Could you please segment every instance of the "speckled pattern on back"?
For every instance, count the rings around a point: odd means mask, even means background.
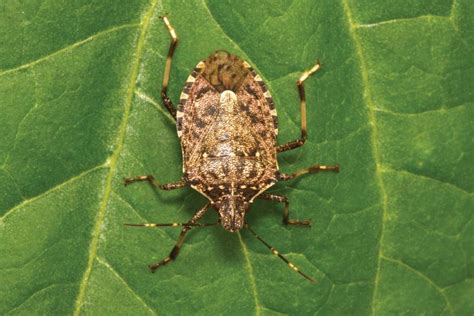
[[[235,56],[223,51],[218,51],[205,60],[199,63],[188,79],[181,95],[177,116],[177,130],[181,140],[183,160],[183,170],[186,181],[195,189],[214,201],[223,195],[231,193],[242,196],[245,200],[250,201],[277,181],[278,166],[276,156],[277,119],[272,98],[265,85],[249,64]],[[237,100],[226,107],[220,101],[222,92],[227,90],[233,91]]]

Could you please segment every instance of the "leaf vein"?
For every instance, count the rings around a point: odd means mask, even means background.
[[[440,106],[440,107],[436,109],[426,110],[419,112],[395,112],[391,110],[379,108],[373,109],[377,112],[389,114],[396,116],[414,116],[424,114],[428,114],[433,113],[442,112],[443,114],[450,111],[454,111],[462,109],[467,108],[467,106],[472,106],[472,102],[467,102],[463,103],[451,106]]]
[[[448,298],[441,288],[435,283],[427,276],[423,273],[417,270],[401,260],[388,257],[382,255],[381,259],[391,262],[400,266],[417,275],[424,280],[432,287],[442,296],[445,301],[446,305],[451,313],[452,314],[454,314],[452,306]]]
[[[466,190],[453,183],[440,180],[432,177],[428,175],[424,175],[415,173],[412,171],[395,169],[385,166],[380,170],[385,173],[391,172],[395,173],[399,173],[412,176],[426,180],[433,181],[450,187],[456,190],[468,195],[472,195],[473,193]]]
[[[128,120],[132,103],[134,92],[136,88],[137,80],[144,49],[145,38],[149,28],[150,22],[158,2],[158,0],[153,0],[143,16],[140,26],[135,52],[132,56],[133,60],[132,62],[127,92],[125,97],[124,112],[122,120],[117,135],[116,147],[109,160],[110,169],[106,179],[106,185],[104,195],[96,218],[96,222],[91,235],[91,242],[89,248],[89,256],[86,268],[83,275],[75,303],[74,314],[75,316],[79,315],[85,296],[87,286],[92,270],[94,260],[96,256],[101,230],[105,217],[105,213],[112,190],[112,181],[115,174],[117,162],[121,152],[125,138]]]
[[[371,306],[372,314],[376,314],[375,305],[380,277],[381,263],[381,259],[383,255],[382,250],[383,238],[387,207],[387,194],[381,174],[380,165],[381,160],[377,141],[378,137],[377,122],[375,112],[376,107],[373,103],[371,92],[369,88],[368,68],[364,58],[362,46],[359,39],[356,34],[356,30],[357,26],[354,22],[350,6],[347,0],[343,0],[343,13],[346,17],[350,36],[352,39],[359,65],[359,69],[363,88],[363,98],[366,103],[368,120],[371,127],[371,136],[370,138],[373,156],[375,164],[375,180],[379,189],[381,207],[380,222],[379,241],[377,253],[377,265],[374,280],[374,287],[371,302]]]
[[[151,97],[138,89],[134,92],[137,96],[137,97],[149,104],[150,104],[156,109],[160,112],[174,125],[176,125],[176,121],[172,118],[168,111],[165,111],[161,105],[155,100]]]
[[[3,221],[14,212],[37,200],[42,198],[49,194],[50,194],[75,181],[79,179],[88,175],[88,174],[106,167],[105,163],[100,165],[96,166],[85,171],[76,176],[72,177],[69,179],[51,188],[46,191],[35,196],[25,200],[19,204],[15,206],[9,210],[1,217],[0,216],[0,221]]]
[[[64,47],[54,52],[27,63],[10,69],[4,70],[0,72],[0,77],[7,74],[32,67],[36,65],[63,53],[71,50],[92,41],[97,38],[113,32],[128,28],[138,27],[140,25],[137,23],[130,24],[126,24],[118,26],[113,27],[109,29],[96,33],[84,39]]]
[[[54,283],[40,289],[36,291],[23,301],[23,302],[16,306],[11,309],[8,313],[9,314],[10,314],[16,310],[17,310],[26,303],[33,298],[43,292],[46,291],[51,288],[61,286],[69,286],[73,284],[58,284]]]
[[[143,304],[144,307],[150,311],[152,315],[157,315],[157,314],[143,299],[143,298],[138,295],[130,286],[124,279],[123,277],[119,275],[116,271],[108,262],[108,261],[103,258],[97,255],[96,259],[99,263],[106,267],[120,282],[124,284],[131,294],[133,294],[139,302]]]
[[[17,125],[16,127],[15,134],[13,141],[13,143],[10,147],[5,157],[5,159],[1,167],[0,168],[6,171],[6,167],[10,158],[11,153],[15,148],[17,144],[20,130],[21,126],[23,125],[25,121],[35,109],[37,109],[39,105],[37,99],[34,105],[33,105],[23,117]]]
[[[240,232],[238,232],[238,235],[239,241],[241,245],[245,260],[246,264],[246,268],[248,271],[249,281],[253,295],[254,298],[256,311],[255,311],[257,316],[261,314],[261,308],[263,307],[260,303],[255,280],[255,276],[250,260],[248,250],[243,240]]]
[[[450,289],[452,287],[459,285],[460,283],[469,282],[470,282],[474,280],[474,278],[470,277],[468,277],[464,279],[459,281],[454,282],[445,286],[441,289],[443,292]]]
[[[23,201],[27,199],[24,195],[17,181],[13,176],[9,170],[4,168],[0,168],[0,170],[3,170],[6,174],[6,175],[10,177],[11,181],[17,190],[18,194],[19,194]]]
[[[142,220],[143,220],[143,223],[150,223],[152,222],[139,213],[137,209],[132,205],[123,197],[117,192],[113,190],[112,189],[112,193],[123,203],[127,206]],[[169,235],[165,233],[163,229],[155,229],[155,231],[158,231],[158,235],[163,238],[168,238],[166,239],[173,241],[171,240],[175,240],[169,236]]]
[[[422,15],[414,17],[402,18],[400,18],[388,20],[372,23],[364,24],[360,24],[352,23],[352,27],[355,29],[360,28],[368,28],[381,26],[389,24],[408,22],[420,19],[425,19],[429,20],[434,19],[450,19],[450,16],[434,15],[431,14],[427,15]]]

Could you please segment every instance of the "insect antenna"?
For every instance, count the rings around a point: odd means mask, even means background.
[[[215,223],[152,223],[132,224],[126,223],[125,226],[142,227],[179,227],[183,226],[198,227],[205,227],[214,226],[220,223],[221,222],[217,222]]]
[[[260,241],[275,255],[276,255],[285,262],[286,262],[289,267],[296,272],[308,280],[313,283],[316,283],[316,280],[304,273],[297,267],[292,263],[285,257],[278,252],[275,248],[270,245],[265,241],[258,235],[257,235],[255,231],[250,228],[248,224],[245,224],[245,227]]]

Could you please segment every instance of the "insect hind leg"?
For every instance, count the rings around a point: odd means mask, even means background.
[[[156,263],[151,264],[148,266],[153,273],[159,268],[167,264],[176,259],[182,246],[184,242],[185,237],[188,231],[194,226],[199,226],[197,222],[202,218],[207,211],[210,205],[208,202],[205,206],[198,210],[194,216],[184,225],[178,238],[177,242],[167,257]]]
[[[277,151],[278,153],[294,149],[303,146],[307,138],[307,130],[306,107],[306,101],[304,85],[304,81],[321,68],[319,60],[312,68],[304,72],[297,81],[296,83],[299,94],[300,101],[301,123],[301,137],[293,141],[277,146]]]

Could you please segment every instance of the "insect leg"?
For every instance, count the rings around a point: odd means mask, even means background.
[[[287,197],[281,195],[275,194],[262,193],[262,194],[258,196],[259,199],[263,199],[283,203],[285,204],[283,218],[283,223],[286,225],[296,225],[307,226],[311,226],[311,222],[308,220],[301,220],[303,221],[289,219],[289,202]]]
[[[316,173],[320,171],[330,171],[339,172],[339,166],[338,164],[331,166],[321,165],[317,164],[308,168],[302,169],[290,174],[282,173],[279,174],[279,180],[290,180],[303,175],[310,173]]]
[[[168,263],[173,260],[175,260],[179,253],[181,247],[184,242],[185,234],[194,226],[196,226],[197,222],[202,218],[208,209],[211,203],[207,203],[205,206],[198,210],[194,216],[184,225],[179,236],[178,240],[176,244],[173,248],[168,256],[162,260],[156,263],[149,265],[150,270],[153,272],[160,267]]]
[[[307,131],[306,108],[306,102],[304,85],[304,81],[313,74],[320,69],[320,65],[319,60],[312,68],[304,72],[297,81],[296,84],[298,89],[300,100],[301,124],[301,137],[293,141],[288,142],[288,143],[277,146],[277,152],[282,152],[294,149],[299,147],[303,145],[307,138]]]
[[[163,190],[172,190],[182,188],[184,187],[188,184],[182,179],[176,182],[164,184],[160,184],[152,175],[144,175],[146,176],[141,176],[126,178],[124,178],[124,183],[126,186],[134,182],[143,181],[147,181],[154,187],[156,187]]]
[[[285,262],[286,262],[289,267],[311,282],[315,283],[316,281],[311,277],[304,273],[297,267],[292,263],[285,257],[278,252],[275,248],[271,246],[266,242],[251,229],[248,224],[245,224],[245,227],[260,241],[275,255],[276,255]]]
[[[178,38],[176,32],[170,23],[168,18],[164,15],[162,18],[170,34],[171,38],[171,42],[166,61],[165,66],[162,85],[161,96],[163,100],[165,106],[173,118],[176,119],[176,110],[170,98],[168,97],[167,92],[171,69],[171,63],[174,52],[176,47],[178,43]]]

